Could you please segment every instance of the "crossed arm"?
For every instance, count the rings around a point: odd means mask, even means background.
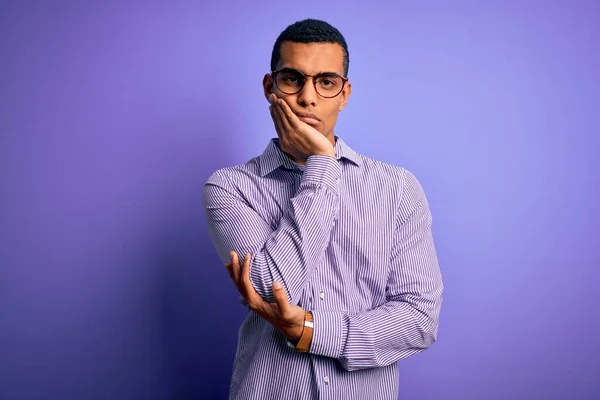
[[[221,259],[225,263],[229,262],[230,252],[234,251],[242,257],[248,252],[252,255],[250,278],[253,285],[262,298],[270,302],[274,301],[272,286],[275,281],[282,283],[290,299],[291,304],[298,304],[301,293],[328,245],[332,222],[339,211],[339,185],[336,181],[340,175],[340,168],[336,159],[328,156],[312,155],[308,160],[299,188],[279,222],[277,229],[273,230],[268,222],[247,204],[243,195],[228,180],[224,174],[214,174],[208,181],[205,187],[205,208],[213,241]]]
[[[328,243],[332,221],[339,211],[339,190],[336,181],[339,176],[339,166],[334,158],[324,156],[310,156],[298,192],[294,195],[277,228],[273,230],[267,222],[245,202],[244,197],[222,174],[214,174],[205,187],[205,206],[213,240],[224,264],[229,263],[231,250],[241,255],[252,254],[253,258],[249,264],[248,287],[261,298],[263,310],[278,311],[270,317],[265,317],[292,340],[297,339],[299,330],[295,323],[304,312],[297,304],[302,293]],[[390,261],[386,303],[372,310],[356,314],[350,314],[341,310],[313,310],[314,332],[310,349],[311,353],[337,359],[348,371],[387,365],[429,347],[436,338],[443,287],[431,231],[431,215],[423,190],[413,175],[405,171],[404,193],[396,223],[397,227]],[[291,303],[283,314],[279,308],[281,297],[272,287],[280,282]],[[274,322],[268,318],[280,318]]]

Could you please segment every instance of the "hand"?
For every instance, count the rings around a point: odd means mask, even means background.
[[[280,147],[283,152],[290,155],[294,160],[305,162],[310,155],[325,155],[335,157],[335,152],[332,144],[327,137],[326,137],[317,130],[299,119],[293,112],[287,103],[282,99],[277,98],[273,93],[269,97],[271,115],[280,141]]]
[[[243,266],[240,267],[237,253],[233,251],[230,253],[231,259],[231,264],[226,265],[229,274],[241,295],[245,298],[251,310],[252,310],[279,330],[291,341],[295,343],[300,339],[304,326],[305,310],[298,306],[294,306],[289,304],[287,295],[281,283],[274,281],[273,288],[273,294],[275,299],[275,303],[268,303],[258,294],[251,283],[249,274],[250,264],[250,254],[246,254]]]

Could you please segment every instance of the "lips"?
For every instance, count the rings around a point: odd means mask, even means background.
[[[317,125],[321,122],[320,121],[314,114],[310,113],[296,113],[300,120],[310,125]]]

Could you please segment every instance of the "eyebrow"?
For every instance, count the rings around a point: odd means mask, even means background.
[[[344,76],[337,73],[338,72],[329,71],[325,71],[323,72],[319,72],[313,75],[318,76],[338,76],[342,77]],[[296,68],[290,67],[284,67],[279,70],[292,70],[300,72],[304,74],[305,75],[307,75],[306,72]]]
[[[322,76],[343,76],[335,72],[321,72],[315,75]]]

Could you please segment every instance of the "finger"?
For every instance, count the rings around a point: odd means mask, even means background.
[[[254,287],[251,282],[249,273],[250,269],[251,256],[250,253],[247,253],[240,271],[239,281],[238,284],[240,288],[248,302],[259,304],[263,301],[262,297],[257,293]]]
[[[239,285],[240,273],[240,269],[238,256],[236,252],[232,251],[230,254],[232,263],[232,271],[234,282],[237,286]]]
[[[239,293],[243,295],[243,294],[236,279],[234,272],[233,259],[233,253],[235,252],[230,252],[230,257],[232,262],[228,264],[224,265],[230,277]]]
[[[251,283],[249,274],[251,257],[250,253],[247,253],[244,260],[243,266],[241,267],[241,271],[240,282],[244,287],[248,287]]]
[[[230,277],[235,284],[235,281],[233,273],[233,267],[231,263],[227,264],[226,263],[225,267]]]
[[[289,125],[291,127],[297,127],[300,123],[301,122],[299,118],[294,114],[289,106],[283,99],[278,99],[277,103],[282,111],[285,120]]]
[[[280,119],[285,132],[288,133],[292,132],[292,124],[286,112],[284,107],[286,107],[293,116],[297,118],[291,111],[283,99],[279,99],[276,103],[274,108]]]
[[[274,282],[273,287],[273,294],[275,301],[275,303],[279,309],[280,313],[284,317],[289,314],[290,307],[287,295],[285,290],[280,282]]]
[[[283,127],[279,116],[280,115],[275,112],[275,106],[273,105],[269,107],[269,108],[275,127],[278,136],[280,140],[283,140]]]
[[[247,253],[244,260],[241,270],[239,286],[250,307],[257,313],[265,318],[271,319],[276,315],[267,302],[257,293],[250,279],[250,271],[251,257],[250,253]]]
[[[286,121],[285,115],[284,115],[276,104],[275,104],[270,107],[270,109],[273,120],[276,125],[276,129],[280,142],[280,148],[286,155],[290,156],[289,149],[294,146],[291,141],[291,135],[290,137],[291,128],[289,125],[285,126],[283,121]]]

